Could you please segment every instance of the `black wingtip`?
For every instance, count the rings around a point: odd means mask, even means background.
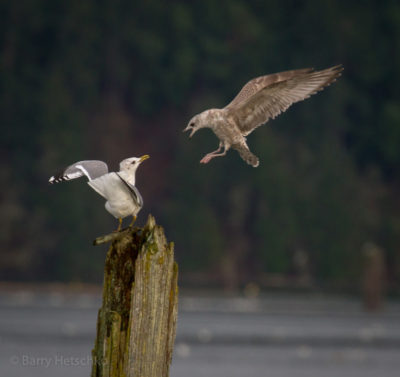
[[[58,176],[53,176],[51,177],[50,178],[48,181],[50,185],[51,183],[52,185],[56,183],[60,182],[60,180]]]
[[[68,178],[60,174],[61,175],[58,175],[50,177],[50,178],[48,182],[51,184],[59,183],[64,181],[68,180]]]

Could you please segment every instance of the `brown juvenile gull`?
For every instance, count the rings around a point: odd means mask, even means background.
[[[282,72],[259,77],[248,82],[228,105],[221,109],[209,109],[193,117],[184,131],[191,131],[190,138],[198,129],[210,127],[220,141],[218,149],[204,156],[200,163],[207,163],[215,157],[224,156],[230,148],[237,150],[243,160],[254,167],[259,166],[259,160],[249,149],[246,142],[246,138],[253,130],[287,110],[293,104],[303,100],[320,91],[333,82],[340,76],[343,69],[341,64],[321,71],[315,71],[311,68],[301,69]]]
[[[133,219],[130,226],[133,225],[139,212],[143,206],[143,199],[135,185],[135,178],[136,170],[143,161],[149,158],[149,155],[144,155],[139,158],[135,157],[127,158],[120,162],[120,172],[108,172],[108,167],[105,162],[96,160],[90,160],[77,162],[71,165],[58,175],[50,177],[49,181],[51,184],[86,176],[89,180],[88,185],[107,200],[105,204],[106,210],[119,220],[118,232],[121,227],[123,218],[132,215]]]

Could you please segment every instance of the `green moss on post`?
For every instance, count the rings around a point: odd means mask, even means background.
[[[103,303],[98,315],[97,334],[93,353],[92,377],[168,377],[176,329],[178,292],[177,283],[178,268],[174,260],[173,243],[168,244],[162,227],[156,224],[154,218],[150,215],[144,228],[129,229],[98,238],[95,244],[113,241],[108,251],[105,264],[103,295]]]

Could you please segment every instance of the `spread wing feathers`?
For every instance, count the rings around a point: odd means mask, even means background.
[[[244,135],[247,135],[257,127],[267,122],[270,118],[274,118],[282,112],[286,111],[291,105],[307,98],[328,86],[339,77],[343,69],[341,65],[318,71],[313,71],[309,69],[290,71],[263,77],[251,81],[246,85],[235,99],[227,107],[238,120],[239,127]],[[250,89],[246,89],[246,94],[240,95],[248,84]]]
[[[143,199],[140,193],[136,187],[128,182],[119,175],[121,174],[116,173],[118,176],[128,189],[132,197],[135,202],[141,208],[142,208],[144,203],[143,200]]]
[[[233,149],[237,150],[242,159],[250,165],[256,168],[259,164],[259,160],[249,149],[245,143],[239,143],[237,144],[233,144],[232,147]]]
[[[275,83],[287,80],[295,76],[312,72],[312,68],[305,68],[307,69],[302,69],[286,71],[278,73],[271,74],[259,77],[251,80],[246,84],[245,84],[241,90],[237,95],[225,108],[235,108],[258,92],[268,86]]]
[[[51,184],[78,178],[84,176],[86,176],[90,181],[103,175],[108,173],[108,167],[106,163],[102,161],[94,160],[89,160],[85,161],[81,161],[73,164],[68,167],[62,172],[52,177],[48,180]]]

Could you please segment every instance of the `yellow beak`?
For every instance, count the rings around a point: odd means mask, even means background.
[[[150,156],[146,154],[146,155],[141,156],[139,160],[140,163],[150,158]]]

